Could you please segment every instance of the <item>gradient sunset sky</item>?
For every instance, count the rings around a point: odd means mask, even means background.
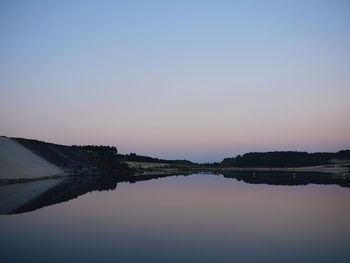
[[[252,151],[286,150],[333,151],[350,148],[350,1],[300,1],[111,1],[12,1],[0,0],[0,135],[38,139],[63,144],[98,144],[115,145],[122,154],[131,152],[163,158],[184,158],[196,161],[220,161],[225,157]]]

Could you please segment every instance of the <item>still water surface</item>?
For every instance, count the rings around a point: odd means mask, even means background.
[[[115,190],[88,193],[70,201],[46,207],[30,212],[14,215],[0,215],[0,262],[273,262],[350,262],[350,189],[332,185],[278,186],[249,184],[218,175],[204,174],[196,174],[189,176],[175,176],[134,183],[120,183]]]

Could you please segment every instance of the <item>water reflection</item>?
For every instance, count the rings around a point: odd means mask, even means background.
[[[170,175],[148,175],[144,176],[139,176],[120,178],[109,176],[85,176],[71,177],[64,179],[53,179],[6,185],[0,185],[0,214],[17,214],[31,211],[55,204],[68,201],[77,197],[93,191],[103,191],[116,189],[118,183],[125,182],[135,183],[139,181],[143,181],[168,176]]]
[[[106,176],[102,177],[98,176],[88,176],[72,177],[64,179],[57,179],[37,181],[33,182],[0,186],[0,214],[17,214],[31,211],[55,204],[68,201],[77,197],[93,191],[103,191],[116,189],[118,183],[127,182],[132,183],[165,177],[174,176],[167,174],[151,174],[143,175],[131,176],[120,178]],[[350,187],[350,181],[347,176],[321,173],[315,173],[269,172],[221,172],[215,174],[240,181],[251,184],[284,185],[291,185],[291,186],[312,184],[335,185],[346,187]],[[7,196],[10,191],[11,197]],[[213,175],[216,173],[208,173]]]
[[[229,178],[233,178],[239,181],[242,181],[246,183],[255,184],[281,185],[306,185],[310,184],[329,185],[336,185],[344,187],[350,187],[350,179],[348,174],[332,174],[328,173],[308,172],[276,172],[273,171],[269,172],[240,172],[228,173],[222,172],[223,176]]]
[[[49,206],[32,212],[0,217],[0,255],[3,262],[175,262],[267,262],[271,263],[290,262],[349,262],[348,245],[350,241],[350,231],[348,227],[350,220],[349,205],[350,189],[334,185],[282,186],[273,186],[266,184],[252,184],[239,181],[232,175],[228,178],[222,175],[204,174],[194,174],[190,176],[165,176],[161,179],[149,180],[159,176],[138,177],[131,180],[136,184],[120,182],[114,179],[109,182],[106,178],[72,178],[76,183],[61,182],[52,187],[50,191],[68,191],[56,199],[53,193],[51,202],[60,201],[60,197],[73,198],[69,202]],[[255,179],[261,175],[256,172]],[[45,204],[50,205],[48,197]],[[115,191],[104,191],[114,189],[118,187]],[[81,194],[78,199],[73,197]],[[246,176],[253,177],[252,173]]]

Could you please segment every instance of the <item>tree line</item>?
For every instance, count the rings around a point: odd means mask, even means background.
[[[315,153],[311,153],[295,151],[289,151],[259,152],[255,152],[247,153],[243,155],[239,155],[235,157],[230,158],[226,158],[219,164],[222,166],[247,167],[293,167],[312,166],[330,164],[332,163],[332,159],[350,159],[350,150],[345,150],[334,153],[325,152]]]

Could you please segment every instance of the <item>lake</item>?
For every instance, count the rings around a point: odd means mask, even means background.
[[[281,185],[253,184],[226,177],[220,174],[193,174],[186,176],[171,176],[132,183],[126,182],[119,183],[110,188],[106,187],[88,188],[63,202],[54,200],[42,205],[31,204],[31,208],[20,214],[0,215],[0,262],[242,262],[333,262],[350,262],[350,188],[337,185]]]

